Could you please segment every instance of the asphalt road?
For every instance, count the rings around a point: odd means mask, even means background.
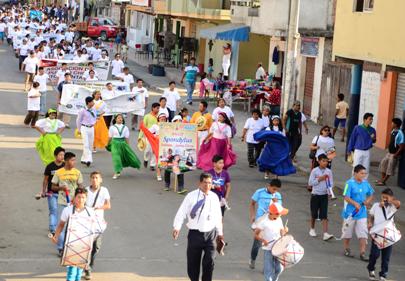
[[[59,266],[55,248],[47,237],[47,205],[45,200],[36,201],[33,195],[40,190],[43,168],[34,146],[39,133],[21,124],[26,111],[26,97],[23,91],[23,75],[17,69],[17,61],[9,49],[2,45],[0,49],[0,226],[0,280],[64,280],[64,268]],[[184,225],[178,242],[171,239],[172,222],[177,209],[184,197],[174,193],[162,191],[163,184],[156,181],[154,174],[148,170],[126,169],[119,180],[113,181],[111,157],[108,152],[99,152],[95,155],[94,166],[87,168],[79,164],[87,185],[90,172],[99,169],[104,176],[104,185],[109,188],[112,199],[112,210],[106,213],[108,228],[104,234],[102,248],[97,260],[93,280],[186,280],[186,230]],[[305,188],[306,175],[298,174],[283,178],[282,192],[285,206],[290,209],[289,224],[290,232],[305,249],[305,256],[299,264],[283,272],[280,279],[288,281],[303,280],[368,280],[366,265],[357,258],[351,259],[342,256],[342,246],[340,241],[323,242],[320,237],[315,239],[308,237],[309,195]],[[256,170],[247,167],[245,144],[236,139],[234,146],[239,155],[238,164],[230,170],[232,181],[231,209],[225,216],[225,238],[229,244],[225,256],[217,258],[214,274],[215,280],[262,280],[262,252],[259,256],[256,269],[251,271],[248,267],[252,237],[248,219],[248,205],[253,192],[264,185],[263,175]],[[405,247],[402,240],[394,248],[389,275],[392,280],[405,280]],[[341,220],[339,215],[343,203],[341,199],[330,204],[330,231],[340,237]],[[64,131],[63,138],[65,146],[80,156],[80,143],[73,138],[73,129]],[[186,188],[196,189],[199,172],[193,172],[185,175]],[[54,104],[53,94],[48,93],[48,105]],[[237,120],[246,119],[245,113],[237,112]],[[358,245],[355,240],[352,248],[358,257]],[[131,142],[134,149],[136,136],[131,132]],[[318,234],[322,229],[317,225]]]

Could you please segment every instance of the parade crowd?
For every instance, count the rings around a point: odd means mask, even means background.
[[[85,167],[92,167],[94,153],[105,149],[111,153],[113,178],[118,181],[125,168],[149,168],[165,191],[174,190],[185,197],[175,216],[173,224],[173,238],[177,239],[185,219],[189,230],[187,252],[187,270],[190,280],[212,280],[216,252],[222,253],[226,243],[223,227],[225,213],[230,207],[232,168],[236,163],[261,171],[267,184],[252,194],[249,206],[253,242],[248,266],[253,270],[260,247],[264,254],[264,281],[276,281],[287,266],[280,257],[273,255],[272,249],[289,231],[281,218],[290,212],[283,206],[282,183],[281,177],[295,173],[296,154],[302,144],[302,135],[309,132],[300,102],[296,100],[291,109],[280,115],[281,88],[277,81],[273,82],[274,94],[264,98],[264,107],[253,109],[249,118],[241,120],[234,114],[230,100],[226,98],[226,87],[218,91],[213,109],[205,99],[205,90],[201,93],[197,112],[190,112],[183,104],[192,104],[195,85],[200,73],[195,60],[191,58],[182,78],[188,93],[187,98],[183,101],[172,80],[157,102],[153,102],[141,79],[135,79],[126,65],[127,47],[124,41],[119,41],[120,47],[116,53],[101,39],[77,38],[74,23],[70,23],[66,12],[57,13],[51,8],[38,9],[15,6],[2,11],[0,18],[0,42],[6,42],[17,59],[16,66],[25,76],[25,89],[27,96],[27,114],[23,123],[41,133],[35,147],[45,168],[40,196],[47,198],[49,210],[49,236],[56,245],[59,257],[64,257],[66,226],[73,214],[79,217],[91,217],[100,222],[104,222],[104,211],[111,209],[109,190],[103,184],[102,174],[98,171],[92,171],[86,187],[75,153],[63,149],[62,132],[72,127],[71,134],[81,139],[83,146],[80,162]],[[342,211],[342,233],[343,247],[342,254],[347,257],[354,257],[350,244],[354,232],[359,241],[359,258],[368,263],[367,270],[370,280],[386,280],[392,245],[382,246],[372,237],[370,253],[366,254],[367,240],[377,233],[374,229],[393,221],[400,202],[389,188],[383,188],[380,199],[375,197],[372,185],[367,179],[370,165],[370,154],[376,139],[376,130],[372,127],[373,113],[365,113],[362,124],[355,127],[348,141],[349,158],[353,160],[353,174],[349,175],[343,192],[344,204]],[[345,141],[345,130],[349,106],[340,93],[336,105],[336,119],[333,127],[325,126],[313,137],[309,159],[312,170],[308,179],[308,190],[311,194],[308,232],[311,237],[317,237],[316,221],[320,220],[322,225],[322,240],[329,241],[335,238],[328,230],[328,205],[330,200],[336,199],[333,189],[333,160],[336,156],[335,141],[338,130],[342,130],[341,141]],[[104,90],[95,90],[92,95],[85,98],[85,105],[71,123],[71,115],[59,111],[64,86],[75,83],[65,61],[56,74],[58,80],[52,92],[48,92],[50,83],[46,68],[40,62],[45,59],[80,62],[87,65],[81,81],[100,82],[94,63],[101,61],[111,62],[111,79],[127,83],[133,96],[142,104],[142,108],[130,113],[106,114],[104,97],[117,95],[112,82],[105,82]],[[195,169],[162,169],[157,162],[157,155],[153,148],[153,139],[159,135],[159,124],[166,122],[196,124],[198,139],[196,166],[201,172],[198,188],[189,192],[185,187],[195,183],[185,183],[185,173]],[[372,184],[383,186],[394,173],[398,159],[405,147],[405,140],[401,120],[394,118],[387,156],[380,163],[381,179]],[[67,266],[66,280],[92,279],[96,256],[101,246],[103,228],[94,238],[90,260],[85,268],[74,265]],[[247,162],[242,164],[232,146],[238,141],[246,143]],[[139,159],[130,142],[130,134],[137,134],[137,148],[143,152],[143,159]],[[381,254],[381,270],[376,277],[375,264]],[[46,99],[56,91],[56,104],[52,104]],[[265,74],[260,64],[256,79],[262,79]],[[237,133],[237,122],[244,122],[242,131]],[[226,63],[222,76],[226,78],[229,67]],[[173,187],[171,173],[177,176]],[[168,160],[176,164],[176,156]],[[194,162],[191,155],[187,162]]]

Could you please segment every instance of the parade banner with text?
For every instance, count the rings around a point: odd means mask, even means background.
[[[195,124],[185,123],[160,123],[159,126],[159,167],[165,168],[171,166],[176,174],[176,169],[183,170],[186,168],[190,169],[195,168],[197,160],[197,127]]]
[[[49,80],[51,81],[51,84],[56,86],[58,81],[58,77],[56,75],[58,71],[62,68],[62,63],[67,63],[67,68],[71,74],[74,83],[84,81],[83,75],[86,70],[88,66],[89,61],[85,62],[80,62],[69,60],[41,59],[40,66],[44,67],[45,71],[49,76]],[[94,61],[94,68],[99,80],[107,80],[110,67],[110,61]]]
[[[63,86],[62,96],[61,99],[61,103],[59,106],[59,111],[68,114],[77,115],[81,109],[86,107],[85,102],[85,98],[92,95],[93,91],[92,89],[79,85],[69,84]],[[113,115],[119,113],[126,113],[131,112],[142,109],[143,105],[136,100],[135,95],[130,92],[117,92],[115,97],[102,98],[106,105],[105,115]]]

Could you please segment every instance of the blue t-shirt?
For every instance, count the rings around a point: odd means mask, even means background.
[[[199,71],[199,68],[196,66],[188,65],[187,67],[186,65],[184,72],[185,70],[185,77],[186,81],[189,81],[194,82]]]
[[[374,191],[369,182],[365,180],[360,183],[353,178],[347,181],[344,189],[343,196],[347,196],[362,206],[357,213],[354,213],[355,209],[354,205],[350,204],[345,201],[345,204],[342,212],[342,216],[345,220],[352,215],[353,219],[358,220],[358,219],[367,218],[367,210],[363,203],[366,199],[374,193]]]
[[[268,212],[269,206],[270,205],[273,198],[277,198],[280,205],[282,205],[282,197],[280,193],[276,192],[273,194],[269,192],[268,191],[266,187],[257,190],[253,195],[251,199],[256,202],[257,205],[256,218],[257,219],[263,215],[267,212]]]

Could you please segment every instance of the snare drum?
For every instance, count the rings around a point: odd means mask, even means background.
[[[293,266],[299,262],[303,258],[304,254],[304,250],[302,246],[296,241],[294,239],[292,235],[285,235],[278,239],[274,244],[271,251],[273,256],[277,258],[284,268],[288,268]]]
[[[391,220],[386,220],[384,222],[374,226],[370,229],[370,235],[374,242],[376,244],[379,249],[383,249],[392,245],[399,241],[401,238],[401,233],[396,227],[393,221]]]

